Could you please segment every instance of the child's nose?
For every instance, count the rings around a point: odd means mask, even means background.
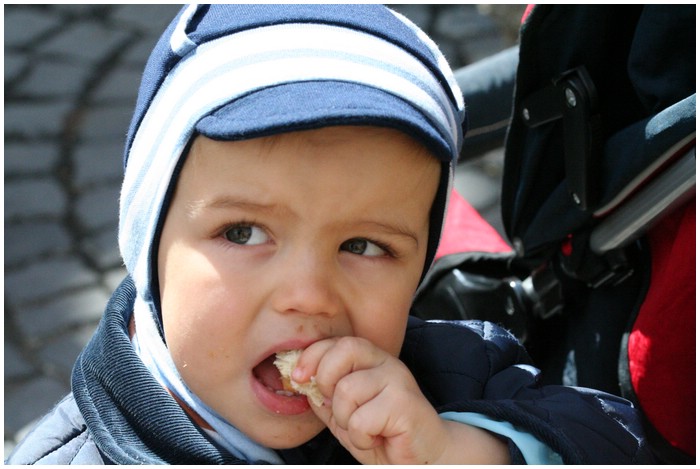
[[[299,313],[309,315],[320,315],[334,316],[340,311],[342,304],[338,289],[338,275],[331,260],[326,259],[312,250],[306,252],[288,256],[284,259],[275,275],[277,280],[275,290],[273,294],[273,307],[278,311],[284,313]]]

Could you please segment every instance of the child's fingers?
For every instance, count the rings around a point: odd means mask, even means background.
[[[292,375],[293,380],[302,383],[307,382],[314,376],[322,394],[327,397],[333,396],[337,382],[343,377],[355,371],[375,367],[381,365],[388,355],[365,339],[353,337],[340,337],[321,340],[309,346],[302,354]]]
[[[387,394],[381,393],[378,396],[361,406],[359,406],[349,417],[345,429],[349,440],[354,447],[360,450],[369,450],[381,445],[388,439],[396,436],[396,428],[393,428],[393,424],[397,418],[396,414],[389,410],[392,404],[389,400]]]
[[[440,419],[431,408],[426,414],[422,399],[416,399],[416,395],[410,387],[390,386],[384,383],[384,377],[391,382],[391,374],[396,379],[400,374],[388,372],[386,369],[379,368],[352,373],[342,379],[338,384],[330,406],[312,408],[334,435],[356,458],[364,463],[377,463],[391,461],[390,457],[398,455],[405,459],[413,454],[427,454],[431,451],[425,449],[425,442],[435,433],[433,424]]]
[[[325,339],[314,343],[305,349],[299,358],[296,366],[292,373],[292,379],[299,383],[305,383],[309,381],[312,376],[316,376],[318,365],[321,360],[328,351],[333,347],[335,342],[338,339]]]
[[[387,374],[381,367],[354,373],[345,377],[337,384],[332,403],[333,418],[338,426],[345,431],[350,442],[355,448],[362,450],[372,449],[381,443],[383,437],[393,436],[388,426],[389,421],[396,418],[396,402],[390,398],[391,393],[388,389]]]
[[[386,388],[388,384],[386,371],[379,367],[355,372],[345,376],[336,384],[332,402],[332,409],[335,420],[340,427],[346,430],[350,429],[350,421],[353,416],[359,409],[378,397]],[[390,410],[385,407],[384,411]]]
[[[333,426],[336,426],[333,417],[331,405],[329,403],[325,403],[321,406],[311,405],[311,409],[322,422],[335,434]]]
[[[306,360],[302,366],[311,366],[316,363],[315,377],[321,391],[329,399],[324,406],[312,406],[313,410],[336,437],[359,461],[366,463],[397,461],[412,461],[412,456],[418,454],[420,460],[431,460],[430,455],[434,450],[435,424],[441,420],[422,394],[410,371],[397,359],[363,339],[349,337],[324,340],[310,346],[302,356]]]
[[[336,385],[331,404],[332,421],[342,432],[355,449],[370,450],[382,444],[387,440],[408,433],[415,433],[415,426],[420,424],[408,416],[420,415],[426,402],[408,369],[399,360],[390,360],[383,365],[353,372],[341,378]],[[336,437],[342,433],[335,430]],[[435,414],[430,406],[430,415]]]
[[[326,396],[335,397],[336,386],[341,379],[355,372],[381,366],[390,356],[367,340],[355,337],[343,337],[335,340],[333,346],[326,351],[318,365],[316,372],[316,380],[322,393]]]
[[[349,423],[352,418],[353,412],[348,416],[341,418],[339,423],[338,414],[343,414],[344,412],[335,413],[333,405],[311,406],[317,416],[329,429],[343,446],[363,462],[363,460],[360,456],[361,452],[368,451],[381,444],[382,439],[374,436],[374,433],[367,433],[361,426],[354,428],[348,429]],[[334,402],[341,402],[341,400],[337,400]],[[367,462],[372,461],[370,458]]]

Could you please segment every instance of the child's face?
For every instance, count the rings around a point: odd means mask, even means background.
[[[402,344],[408,312],[423,269],[427,246],[429,213],[438,185],[440,165],[422,146],[396,130],[367,127],[334,127],[237,142],[221,142],[197,136],[182,170],[163,230],[159,248],[158,267],[166,341],[176,366],[192,391],[233,425],[258,442],[272,448],[291,448],[309,440],[323,428],[304,397],[287,397],[271,390],[279,387],[279,376],[269,359],[278,351],[301,348],[326,337],[351,336],[363,337],[396,356]]]

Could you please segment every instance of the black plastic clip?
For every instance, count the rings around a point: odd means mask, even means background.
[[[596,89],[585,67],[581,66],[563,73],[548,86],[530,95],[524,100],[519,113],[527,126],[533,128],[559,119],[563,121],[564,152],[567,187],[575,204],[582,210],[589,210],[596,201],[597,191],[595,183],[596,165],[600,160],[602,149],[601,120]]]

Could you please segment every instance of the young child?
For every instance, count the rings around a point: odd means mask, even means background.
[[[652,462],[633,407],[622,399],[590,390],[537,386],[537,374],[519,343],[507,332],[489,323],[423,322],[409,316],[412,298],[436,251],[455,161],[463,135],[463,101],[448,66],[433,43],[411,23],[380,5],[193,5],[185,7],[165,32],[148,61],[126,146],[126,169],[121,198],[119,242],[129,275],[111,298],[97,332],[75,364],[71,392],[16,449],[7,462],[68,464],[333,463],[601,463]],[[315,383],[324,399],[319,405],[285,389],[274,361],[278,352],[304,350],[291,377],[298,383]]]

